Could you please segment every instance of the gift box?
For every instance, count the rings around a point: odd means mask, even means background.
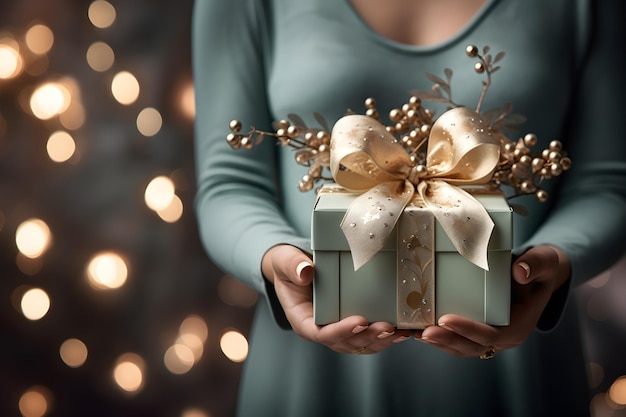
[[[488,271],[476,265],[459,253],[444,230],[417,196],[407,205],[382,249],[356,271],[349,245],[340,226],[347,209],[359,194],[334,185],[325,185],[318,194],[312,216],[312,245],[316,274],[313,284],[314,315],[316,323],[322,325],[338,321],[352,315],[362,315],[371,322],[382,321],[389,322],[400,328],[420,329],[435,324],[442,315],[452,313],[464,316],[473,320],[499,326],[508,325],[510,312],[511,260],[512,236],[512,212],[501,191],[478,188],[470,190],[473,197],[486,209],[494,224],[487,250]]]

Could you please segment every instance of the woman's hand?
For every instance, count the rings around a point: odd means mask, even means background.
[[[336,323],[320,326],[315,324],[313,316],[312,289],[312,281],[314,277],[314,267],[309,257],[297,248],[289,245],[279,245],[270,249],[264,256],[262,262],[262,271],[264,275],[274,286],[279,301],[295,333],[305,339],[317,342],[324,345],[337,352],[367,354],[379,352],[396,343],[406,340],[410,337],[410,330],[397,330],[390,323],[380,322],[369,324],[363,316],[351,316]]]
[[[569,280],[570,270],[569,261],[564,253],[555,247],[545,245],[531,248],[516,260],[512,268],[512,299],[510,325],[503,327],[493,327],[487,324],[479,323],[457,315],[449,314],[442,316],[438,322],[438,326],[431,326],[421,332],[416,332],[415,338],[433,345],[453,356],[490,358],[498,351],[517,346],[524,342],[535,328],[553,293]]]

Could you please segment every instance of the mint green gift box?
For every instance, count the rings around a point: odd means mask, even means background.
[[[411,205],[405,209],[383,249],[356,272],[349,247],[340,226],[347,209],[357,194],[334,185],[326,185],[318,195],[312,215],[312,247],[316,273],[313,285],[314,317],[317,324],[322,325],[332,323],[352,315],[363,315],[369,322],[386,321],[399,328],[411,328],[420,329],[436,323],[440,316],[450,313],[461,315],[476,321],[498,326],[509,325],[510,307],[512,229],[512,212],[501,191],[477,191],[471,193],[485,208],[495,224],[488,246],[489,271],[478,267],[459,254],[446,234],[436,220],[432,220],[433,249],[411,248],[410,255],[423,258],[407,261],[407,248],[415,238],[415,230],[431,228],[420,220],[427,209]]]

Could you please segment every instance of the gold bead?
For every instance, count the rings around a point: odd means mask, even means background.
[[[292,125],[287,128],[287,132],[286,132],[289,138],[297,138],[300,134],[300,129],[297,127]]]
[[[477,73],[483,73],[485,69],[483,64],[480,62],[476,63],[475,62],[474,69]]]
[[[561,142],[557,140],[552,140],[549,145],[549,149],[552,151],[559,152],[562,150],[562,144]]]
[[[374,108],[368,108],[366,111],[366,116],[376,119],[380,118],[379,117],[379,112]]]
[[[365,100],[365,104],[366,108],[370,109],[374,109],[376,106],[376,102],[374,98],[370,97]]]
[[[561,155],[560,152],[552,151],[549,153],[548,159],[552,162],[556,162],[560,160],[561,159]]]
[[[330,133],[324,130],[321,130],[317,132],[316,137],[323,143],[324,143],[328,144],[330,140]]]
[[[571,159],[568,157],[563,157],[560,161],[561,166],[564,171],[570,169],[571,165]]]
[[[534,193],[537,189],[536,185],[531,181],[529,180],[525,180],[527,181],[523,181],[520,185],[520,189],[523,193],[527,194]]]
[[[415,109],[419,109],[421,105],[421,100],[419,97],[415,96],[411,96],[409,100],[409,102],[412,106]]]
[[[557,176],[561,175],[563,171],[561,165],[557,163],[553,163],[550,168],[551,175],[553,176]]]
[[[526,146],[532,147],[536,145],[538,141],[538,139],[536,135],[532,133],[529,133],[524,136],[524,142]]]
[[[527,155],[520,156],[519,163],[527,167],[531,165],[532,159],[531,157]]]
[[[320,144],[318,148],[318,152],[322,153],[323,152],[328,152],[329,150],[329,145],[325,144]]]
[[[284,128],[282,127],[276,130],[276,132],[277,136],[283,138],[284,138],[288,137],[287,130],[287,128]]]
[[[241,135],[237,135],[233,133],[231,133],[227,135],[226,139],[228,144],[234,149],[239,149],[241,145]]]
[[[242,125],[240,121],[235,119],[236,120],[232,120],[229,125],[231,131],[234,132],[240,132],[242,128]]]
[[[540,171],[544,166],[545,161],[541,158],[534,158],[532,161],[532,167],[533,173]]]
[[[430,131],[431,127],[429,124],[425,124],[420,127],[420,131],[423,135],[427,135]]]
[[[390,111],[389,116],[389,117],[391,121],[396,123],[398,122],[402,119],[403,115],[402,111],[399,109],[394,109]]]
[[[285,129],[289,127],[290,126],[290,122],[287,120],[283,119],[276,122],[277,128],[278,129],[282,128]]]
[[[245,149],[251,149],[253,145],[253,142],[251,137],[250,136],[246,136],[242,138],[241,137],[240,145]]]
[[[546,160],[550,159],[549,158],[550,150],[548,149],[544,149],[541,154],[543,159]]]
[[[548,194],[546,191],[542,190],[538,190],[535,194],[537,199],[541,202],[546,202],[548,198]]]
[[[478,55],[478,49],[476,45],[473,45],[471,44],[467,46],[465,50],[467,55],[470,57],[474,57]]]

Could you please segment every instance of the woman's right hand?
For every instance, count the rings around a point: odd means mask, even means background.
[[[370,354],[379,352],[394,344],[409,339],[411,331],[395,329],[392,324],[384,322],[369,323],[363,316],[350,316],[338,322],[322,326],[315,324],[313,315],[312,284],[314,277],[314,267],[309,257],[299,249],[290,245],[278,245],[267,251],[262,260],[262,271],[267,280],[273,284],[279,301],[294,332],[304,339],[317,342],[324,345],[337,352],[344,353]]]

